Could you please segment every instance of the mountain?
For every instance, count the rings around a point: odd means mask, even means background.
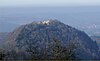
[[[96,24],[94,24],[88,25],[90,24],[86,25],[77,26],[77,28],[85,31],[88,35],[93,36],[91,35],[95,35],[99,36],[100,34],[100,30],[99,32],[100,28],[100,25]]]
[[[99,49],[96,43],[97,42],[95,42],[84,32],[76,29],[68,25],[66,25],[63,23],[57,20],[48,19],[50,20],[35,22],[33,22],[29,24],[23,25],[16,29],[12,32],[10,33],[8,39],[7,37],[7,42],[4,44],[6,44],[6,48],[8,51],[15,50],[18,52],[19,51],[20,51],[24,54],[23,55],[19,55],[16,57],[15,58],[15,53],[13,56],[12,54],[14,60],[14,58],[19,59],[32,59],[31,54],[32,56],[32,53],[27,51],[31,49],[31,51],[39,52],[34,54],[36,55],[34,56],[35,58],[37,54],[38,55],[40,60],[41,59],[43,58],[40,58],[46,54],[42,54],[43,52],[47,52],[48,55],[49,53],[49,57],[53,57],[52,56],[50,53],[52,52],[52,49],[51,48],[53,48],[55,44],[51,44],[54,42],[54,38],[55,39],[59,40],[60,43],[59,43],[63,48],[67,48],[71,42],[72,43],[75,44],[76,47],[74,51],[75,51],[74,55],[79,59],[89,59],[89,60],[93,59],[97,60],[95,59],[100,59],[99,53]],[[20,56],[21,56],[21,58],[17,58]],[[50,48],[49,47],[49,46],[53,46]],[[38,53],[39,53],[40,53],[39,56]],[[11,55],[9,56],[10,57],[12,56]],[[13,54],[12,51],[11,53]],[[44,58],[46,58],[45,56]]]
[[[91,36],[92,39],[97,42],[97,43],[99,47],[99,51],[100,49],[100,36],[96,35],[98,36]]]
[[[3,20],[5,21],[0,21],[0,32],[9,32],[13,31],[16,27],[20,26],[20,25],[12,23],[8,23],[10,22]]]
[[[72,6],[70,7],[22,7],[24,8],[20,7],[22,8],[18,7],[11,7],[7,8],[9,7],[2,8],[4,7],[0,8],[0,14],[1,12],[0,17],[0,22],[1,24],[3,20],[4,23],[1,25],[0,26],[1,26],[0,30],[4,31],[5,30],[7,31],[9,29],[6,29],[10,24],[7,25],[7,26],[6,25],[5,22],[7,22],[15,24],[20,24],[30,22],[34,20],[42,20],[50,18],[55,19],[55,18],[60,20],[65,23],[75,27],[80,26],[85,27],[85,29],[82,28],[83,31],[84,29],[88,34],[88,31],[90,35],[91,33],[90,34],[90,30],[92,33],[92,30],[94,30],[93,32],[95,32],[95,29],[93,29],[88,30],[87,27],[90,26],[91,28],[91,25],[94,26],[93,24],[96,24],[98,28],[98,24],[100,28],[99,22],[100,24],[100,6],[89,6],[75,7],[77,6],[73,7]],[[12,29],[14,28],[12,27],[11,29],[11,26],[9,30]],[[13,26],[15,25],[10,25],[12,26]],[[80,29],[81,31],[81,28],[79,28]],[[95,33],[92,34],[93,35]],[[2,26],[5,26],[5,27]],[[99,33],[100,35],[100,32]]]
[[[6,42],[6,38],[7,38],[9,33],[7,32],[0,32],[0,44],[1,42],[0,47]]]

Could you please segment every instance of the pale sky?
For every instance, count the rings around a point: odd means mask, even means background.
[[[35,7],[40,6],[38,7],[44,6],[42,7],[48,6],[46,7],[51,6],[85,6],[89,5],[87,6],[91,5],[95,5],[100,6],[100,0],[0,0],[0,7],[25,7],[30,6]]]

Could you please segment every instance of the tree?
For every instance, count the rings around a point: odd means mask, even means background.
[[[51,55],[52,58],[50,59],[55,59],[60,60],[58,59],[67,60],[75,60],[76,59],[74,53],[74,49],[76,48],[74,43],[70,43],[69,46],[65,47],[67,46],[62,46],[61,43],[62,42],[57,39],[53,39],[53,40],[49,45],[50,50],[51,48],[52,54],[51,52],[52,56]]]
[[[59,40],[55,38],[50,42],[49,42],[47,46],[46,44],[44,49],[44,47],[42,48],[41,49],[39,45],[37,45],[37,46],[32,44],[28,45],[26,49],[26,52],[30,53],[32,58],[30,59],[35,60],[42,60],[40,59],[47,60],[75,60],[76,58],[74,54],[74,49],[76,48],[75,43],[69,43],[69,45],[67,46],[63,46],[60,40]],[[39,48],[40,48],[40,49],[39,50]]]
[[[4,50],[2,49],[0,49],[0,60],[3,60],[6,55]]]

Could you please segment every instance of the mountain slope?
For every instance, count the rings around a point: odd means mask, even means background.
[[[6,38],[7,38],[9,33],[7,32],[0,32],[0,44],[1,42],[0,47],[6,42]]]
[[[34,48],[33,47],[37,48],[37,51],[42,51],[40,52],[41,54],[43,50],[44,52],[46,47],[47,49],[49,44],[51,45],[53,45],[49,43],[53,42],[53,39],[56,39],[60,41],[61,42],[60,44],[64,47],[68,47],[69,44],[72,43],[76,44],[77,48],[75,50],[75,56],[80,59],[99,59],[100,57],[98,54],[98,48],[97,44],[93,41],[92,40],[91,38],[82,31],[76,29],[70,26],[64,24],[57,20],[46,20],[48,21],[44,21],[34,22],[29,24],[23,25],[18,28],[11,33],[7,40],[8,50],[10,49],[11,51],[11,49],[14,50],[14,49],[23,51],[27,54],[28,58],[28,59],[32,59],[28,57],[30,57],[30,54],[26,51],[30,48]]]
[[[21,25],[10,23],[6,21],[2,22],[1,20],[0,25],[0,32],[10,32],[16,28],[17,27]]]
[[[97,42],[97,43],[99,47],[99,51],[100,49],[100,36],[91,36],[92,39]]]

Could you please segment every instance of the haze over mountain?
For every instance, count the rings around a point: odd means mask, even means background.
[[[100,27],[100,16],[99,18],[100,14],[100,8],[99,8],[100,6],[79,6],[81,7],[77,6],[75,7],[71,6],[73,7],[4,7],[0,8],[0,14],[1,12],[0,17],[0,24],[1,26],[0,29],[2,29],[0,32],[7,31],[7,32],[10,31],[12,30],[10,29],[14,30],[14,28],[10,27],[7,28],[9,29],[7,30],[4,29],[7,27],[3,27],[4,25],[1,25],[3,23],[8,23],[14,24],[12,25],[16,27],[15,25],[17,24],[19,26],[23,24],[32,22],[33,20],[37,21],[42,20],[52,19],[50,18],[54,19],[58,19],[65,23],[66,24],[68,24],[72,26],[81,30],[83,30],[90,35],[92,34],[93,36],[94,32],[98,33],[99,31],[99,29],[94,27],[95,28],[89,28],[89,24],[90,26],[94,26],[94,24]],[[5,25],[6,26],[7,26],[6,24]],[[87,29],[88,28],[90,29]],[[10,24],[9,25],[10,26]]]
[[[99,47],[99,51],[100,49],[100,36],[96,35],[90,37],[92,38],[92,39],[97,42],[97,43]]]
[[[8,59],[15,60],[20,60],[43,59],[56,59],[79,60],[77,59],[82,60],[86,59],[89,60],[100,60],[100,36],[100,0],[0,0],[0,44],[0,60],[4,60],[4,61]],[[58,19],[61,21],[55,20],[51,20],[54,19]],[[44,21],[39,21],[42,20]]]
[[[3,33],[0,33],[0,44],[1,42],[0,47],[0,49],[5,42],[6,42],[6,38],[7,38],[9,33],[5,32],[1,32]]]
[[[51,53],[49,53],[53,50],[51,49],[50,51],[49,44],[52,46],[53,49],[53,45],[49,43],[51,43],[55,41],[52,39],[56,39],[60,41],[61,46],[67,48],[70,43],[74,43],[77,47],[75,50],[75,56],[79,59],[100,59],[99,53],[99,49],[96,43],[97,42],[95,42],[84,32],[76,29],[68,25],[66,25],[61,22],[57,20],[50,20],[52,19],[45,21],[33,22],[29,24],[23,25],[16,29],[12,32],[10,34],[7,40],[6,45],[7,45],[6,48],[8,51],[13,50],[20,51],[24,51],[25,56],[24,54],[24,56],[22,54],[21,56],[22,58],[21,59],[26,59],[22,57],[24,57],[27,56],[27,59],[32,59],[30,58],[31,53],[26,51],[31,48],[36,48],[38,53],[35,53],[38,55],[39,54],[40,59],[43,59],[47,57],[42,58],[42,57],[43,56],[44,56],[42,53],[44,53],[42,52],[49,51],[46,53],[50,54],[47,56],[52,57]],[[19,59],[21,58],[15,57],[15,58],[13,57],[14,59]],[[12,57],[11,55],[8,59],[12,58]],[[42,54],[42,55],[42,56],[41,57],[41,53]],[[34,58],[36,56],[35,54]]]

